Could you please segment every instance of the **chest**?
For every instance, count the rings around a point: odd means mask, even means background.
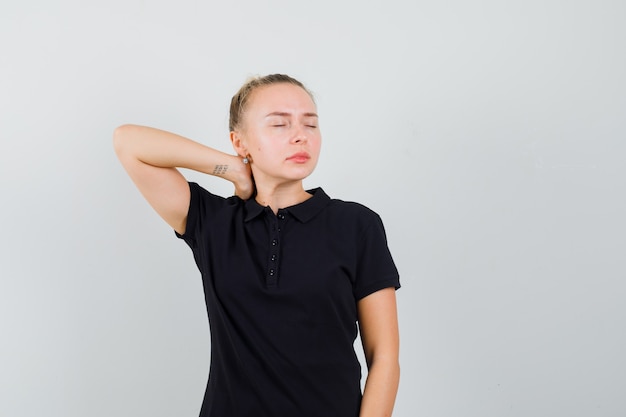
[[[205,279],[210,281],[209,286],[218,298],[228,304],[240,304],[278,306],[287,306],[281,314],[291,314],[296,311],[342,311],[352,316],[354,312],[353,286],[356,267],[356,252],[353,237],[341,230],[335,230],[323,221],[304,223],[280,213],[276,216],[265,216],[249,222],[233,223],[228,233],[221,236],[210,236],[203,246],[207,254],[206,271],[202,271]]]

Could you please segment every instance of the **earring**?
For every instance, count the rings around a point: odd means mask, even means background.
[[[248,157],[244,157],[242,160],[243,164],[249,164],[249,161]]]

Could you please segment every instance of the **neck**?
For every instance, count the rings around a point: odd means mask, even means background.
[[[302,181],[291,182],[291,183],[276,185],[256,184],[256,191],[257,191],[255,199],[260,205],[270,207],[275,214],[279,209],[295,205],[307,200],[312,196],[303,189]]]

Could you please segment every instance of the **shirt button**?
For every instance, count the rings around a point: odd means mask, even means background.
[[[275,246],[278,244],[277,240],[275,239],[273,240],[272,241],[272,245]]]
[[[279,217],[282,221],[283,220],[285,219],[285,215],[284,214],[280,214]]]
[[[269,275],[272,276],[273,276],[275,271],[273,270],[275,269],[270,269],[269,271]]]
[[[276,254],[272,254],[271,259],[273,261],[275,261],[277,257]]]

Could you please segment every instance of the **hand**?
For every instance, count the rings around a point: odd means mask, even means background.
[[[234,176],[233,183],[235,187],[235,194],[242,199],[245,200],[249,199],[253,194],[255,190],[255,184],[251,169],[250,164],[243,164],[241,157],[236,157],[236,162],[233,160]]]

